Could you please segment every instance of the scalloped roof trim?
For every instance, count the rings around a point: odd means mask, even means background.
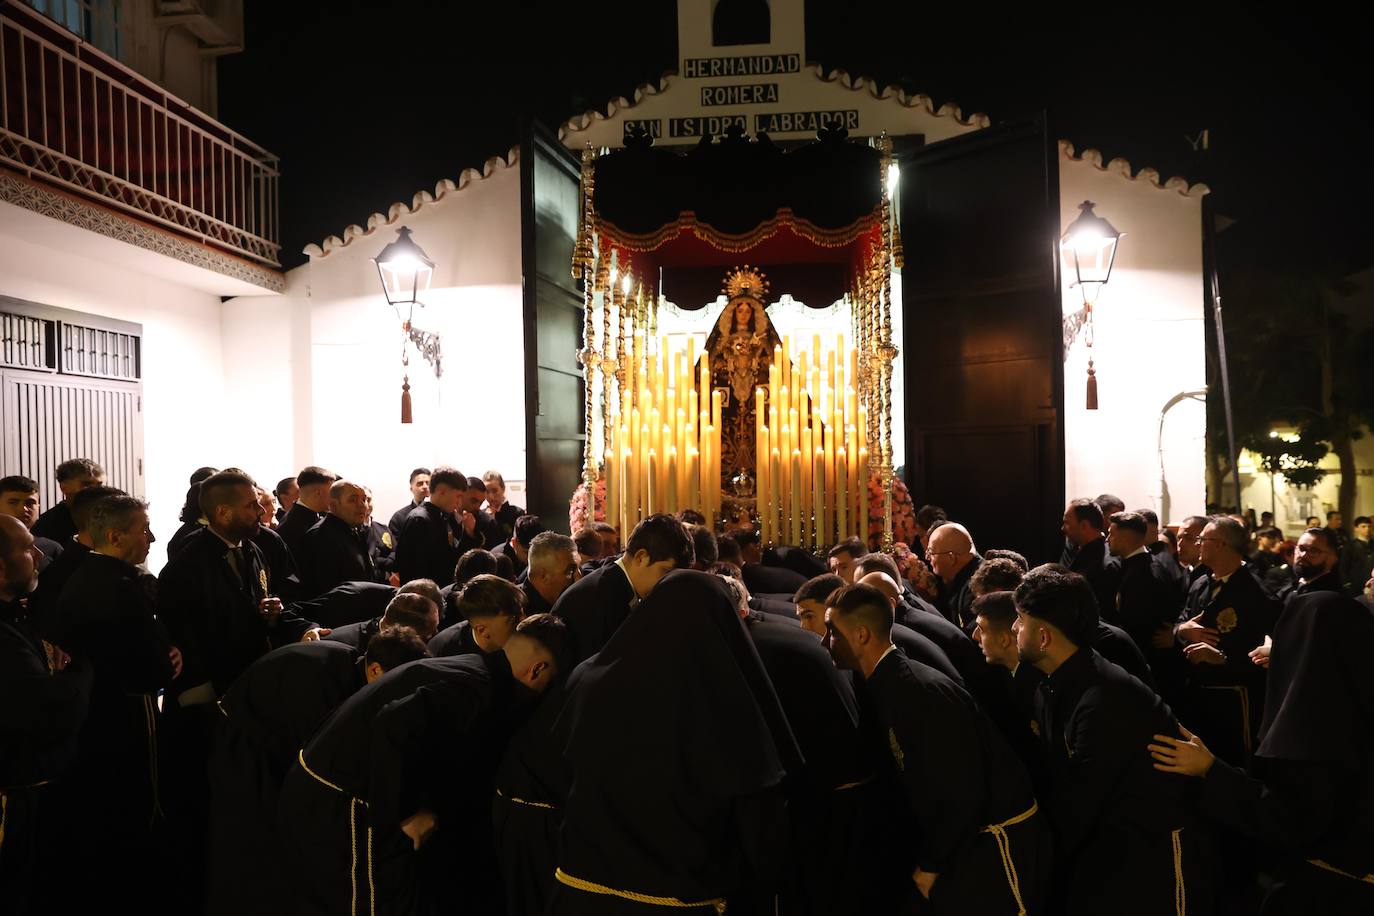
[[[965,118],[957,105],[946,103],[937,109],[930,97],[923,94],[910,95],[901,89],[890,86],[879,87],[877,82],[866,77],[852,77],[847,71],[840,69],[827,72],[820,64],[809,64],[808,68],[820,81],[836,83],[852,91],[866,90],[874,99],[885,100],[892,99],[904,107],[920,110],[933,117],[950,117],[962,126],[982,129],[990,126],[991,120],[985,113],[975,113]],[[558,140],[565,143],[571,133],[586,130],[596,121],[612,120],[619,111],[635,108],[649,96],[662,94],[680,77],[674,72],[667,72],[655,83],[642,83],[634,92],[632,101],[622,97],[610,101],[604,114],[598,110],[590,110],[567,120],[558,130]]]
[[[1075,149],[1071,141],[1060,139],[1059,144],[1060,151],[1071,161],[1087,162],[1099,170],[1112,172],[1132,181],[1144,181],[1159,189],[1174,191],[1185,197],[1201,197],[1211,192],[1210,186],[1202,183],[1190,184],[1185,178],[1177,176],[1162,180],[1159,172],[1155,168],[1145,167],[1134,173],[1129,161],[1121,157],[1114,158],[1104,165],[1101,152],[1093,148],[1086,149],[1080,154],[1075,154]]]
[[[459,192],[473,183],[491,177],[498,169],[503,170],[516,166],[519,160],[519,145],[511,147],[505,157],[495,156],[487,159],[481,169],[469,168],[463,170],[457,180],[443,179],[436,183],[433,193],[423,190],[415,194],[409,205],[403,202],[392,203],[385,214],[378,212],[371,214],[366,221],[366,229],[356,224],[348,226],[340,236],[330,235],[320,245],[312,244],[305,245],[303,253],[310,257],[323,257],[335,250],[345,247],[358,238],[365,238],[378,230],[391,226],[427,205],[441,200],[449,194]]]

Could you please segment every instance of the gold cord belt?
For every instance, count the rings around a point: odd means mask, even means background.
[[[307,763],[302,749],[298,753],[298,760],[304,772],[323,785],[349,798],[350,849],[351,855],[350,875],[351,891],[350,916],[357,916],[358,883],[357,878],[359,853],[358,841],[357,813],[359,808],[366,809],[368,804],[312,770]],[[369,823],[366,828],[366,846],[369,905],[369,913],[375,915],[375,887],[372,852],[373,829]]]
[[[718,916],[722,916],[726,911],[726,900],[722,898],[693,902],[684,901],[674,897],[657,896],[616,889],[569,875],[560,868],[556,868],[555,877],[558,882],[575,889],[590,893],[616,897],[634,902],[655,906],[679,908],[699,908],[712,907]]]
[[[1012,818],[998,824],[989,825],[982,828],[982,832],[991,834],[996,842],[1001,857],[1005,875],[1017,907],[1017,916],[1026,916],[1027,911],[1022,899],[1017,871],[1010,847],[1010,841],[1005,829],[1022,823],[1036,814],[1038,810],[1038,802],[1033,802],[1032,807]]]
[[[501,798],[516,805],[549,810],[557,810],[557,806],[549,803],[533,801],[528,800],[514,796],[507,796],[501,789],[497,788],[496,795]]]
[[[834,787],[833,791],[839,792],[854,789],[868,784],[873,781],[874,776],[869,776],[860,780],[846,783]]]
[[[1363,883],[1374,884],[1374,873],[1367,873],[1362,877],[1346,871],[1319,859],[1308,859],[1307,862],[1315,867],[1341,876],[1349,879],[1359,881]]]
[[[1182,848],[1181,839],[1182,827],[1171,832],[1173,854],[1175,885],[1175,898],[1176,916],[1186,916],[1186,888],[1184,878],[1182,860]]]

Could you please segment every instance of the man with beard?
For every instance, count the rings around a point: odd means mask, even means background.
[[[915,843],[890,850],[915,886],[908,889],[907,900],[919,893],[934,913],[1015,914],[1038,910],[1046,894],[1049,869],[1049,834],[1022,766],[970,695],[952,681],[927,666],[908,660],[890,640],[891,608],[885,596],[865,584],[856,584],[840,590],[827,600],[828,645],[838,667],[860,672],[873,703],[878,728],[884,732],[891,766],[886,773],[898,796],[906,801],[916,826]]]
[[[774,892],[786,815],[781,788],[785,774],[800,771],[801,758],[774,691],[722,580],[704,573],[682,569],[666,575],[593,658],[570,674],[562,710],[554,725],[554,739],[570,770],[570,786],[564,806],[551,915],[656,913],[668,906],[706,910],[766,899]],[[666,528],[671,521],[687,553],[691,549],[681,522],[668,516],[653,516],[638,526],[627,550],[641,554],[644,524]]]
[[[105,497],[90,508],[85,533],[94,547],[65,585],[51,623],[52,638],[68,652],[90,660],[95,675],[86,722],[81,731],[76,763],[59,790],[68,831],[62,843],[65,853],[86,864],[89,880],[69,890],[74,894],[90,892],[89,906],[112,893],[127,901],[155,902],[145,871],[147,861],[154,856],[163,818],[158,785],[158,692],[170,686],[182,660],[155,616],[151,577],[139,572],[155,539],[149,526],[146,502],[122,495]]]
[[[256,661],[234,683],[218,705],[221,715],[215,734],[215,749],[210,762],[212,793],[208,910],[213,914],[291,913],[290,869],[280,857],[262,854],[280,843],[277,810],[280,788],[298,753],[329,714],[360,688],[402,664],[429,656],[422,638],[411,627],[390,626],[375,634],[363,651],[329,640],[293,644],[276,649]],[[431,603],[416,594],[402,600]]]
[[[3,814],[4,833],[0,840],[0,896],[6,911],[22,916],[52,910],[42,880],[44,851],[56,852],[49,827],[56,821],[48,796],[51,783],[62,776],[75,756],[77,735],[86,715],[92,672],[89,665],[79,657],[62,667],[60,655],[47,648],[26,618],[23,600],[35,587],[39,555],[29,528],[16,518],[0,514],[0,810]],[[60,875],[70,863],[57,862]]]
[[[460,528],[455,517],[466,499],[468,478],[453,467],[438,467],[430,478],[430,494],[427,500],[409,513],[398,536],[393,568],[403,582],[422,577],[432,579],[442,588],[452,582],[457,561],[468,549],[484,547],[481,537],[475,536],[475,518]]]
[[[559,598],[552,612],[567,623],[569,631],[571,663],[575,664],[599,651],[640,602],[648,596],[662,578],[675,569],[691,568],[694,558],[693,545],[685,526],[672,515],[658,514],[647,518],[637,524],[627,543],[625,553],[613,562],[585,576],[566,590]]]
[[[1176,582],[1167,578],[1167,570],[1155,561],[1146,547],[1148,524],[1140,514],[1122,512],[1111,516],[1107,544],[1112,555],[1121,565],[1114,602],[1098,609],[1102,617],[1126,631],[1143,654],[1149,655],[1158,651],[1153,648],[1154,635],[1160,628],[1171,626],[1177,619],[1183,605],[1184,594]]]
[[[1344,585],[1339,576],[1340,552],[1329,528],[1314,528],[1302,533],[1294,550],[1294,572],[1298,579],[1294,594],[1307,594],[1317,591],[1344,591]]]
[[[305,912],[373,911],[386,914],[425,911],[442,898],[460,894],[465,908],[480,913],[499,911],[500,892],[487,817],[494,789],[492,777],[514,720],[557,676],[564,627],[553,617],[544,615],[527,619],[501,652],[421,660],[403,665],[351,696],[324,724],[298,756],[280,795],[284,829],[300,859],[296,875]]]
[[[1105,535],[1107,524],[1100,508],[1095,502],[1085,499],[1075,499],[1068,505],[1063,518],[1061,529],[1067,540],[1075,546],[1073,560],[1068,569],[1085,577],[1092,588],[1100,611],[1115,605],[1117,583],[1120,577],[1120,565],[1108,555]]]
[[[1045,677],[1036,696],[1036,725],[1046,757],[1050,789],[1044,799],[1054,833],[1057,880],[1051,911],[1071,915],[1173,913],[1184,905],[1191,914],[1211,912],[1205,843],[1186,805],[1186,787],[1179,779],[1155,771],[1140,747],[1157,735],[1182,735],[1172,712],[1150,689],[1090,648],[1097,617],[1092,590],[1083,577],[1053,565],[1032,569],[1015,592],[1017,645],[1021,663],[1034,665]]]

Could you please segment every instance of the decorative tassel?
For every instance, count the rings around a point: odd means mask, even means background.
[[[1099,405],[1098,398],[1098,389],[1093,362],[1090,357],[1087,371],[1088,375],[1086,389],[1086,409],[1091,410],[1097,410]]]
[[[410,387],[408,383],[408,374],[403,379],[401,402],[401,424],[410,424],[413,422],[412,411],[412,401],[410,393]]]

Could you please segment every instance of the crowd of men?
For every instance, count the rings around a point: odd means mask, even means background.
[[[973,533],[933,505],[917,513],[918,543],[879,553],[854,536],[822,554],[762,543],[752,525],[716,533],[693,512],[648,517],[626,535],[601,522],[568,538],[510,504],[499,472],[471,478],[448,466],[411,472],[411,502],[377,523],[368,487],[314,465],[266,490],[241,469],[197,469],[159,575],[144,569],[153,537],[146,502],[108,486],[94,461],[73,458],[56,469],[63,500],[40,515],[36,481],[0,478],[0,911],[90,913],[114,904],[146,912],[272,913],[649,914],[679,910],[739,914],[1374,913],[1374,676],[1363,655],[1374,642],[1367,522],[1306,529],[1282,563],[1272,561],[1274,534],[1233,516],[1189,516],[1175,530],[1109,496],[1071,501],[1061,521],[1063,556],[1033,568],[1019,552],[976,547]]]

